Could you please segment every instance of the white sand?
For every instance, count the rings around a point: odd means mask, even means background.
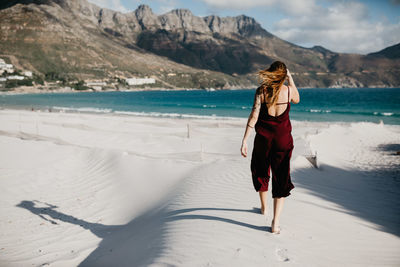
[[[271,234],[272,206],[271,191],[267,219],[259,213],[259,198],[253,188],[250,175],[250,158],[241,158],[239,150],[246,120],[198,120],[155,118],[89,114],[50,113],[0,109],[0,266],[287,266],[400,266],[400,166],[400,157],[393,153],[400,148],[400,127],[367,123],[317,123],[292,121],[295,144],[292,160],[292,180],[295,186],[286,200],[281,220],[281,235]],[[319,169],[314,168],[303,156],[317,151]]]

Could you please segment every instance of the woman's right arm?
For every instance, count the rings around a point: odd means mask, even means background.
[[[295,105],[296,104],[300,102],[300,98],[298,90],[294,82],[290,72],[291,71],[287,70],[288,87],[289,87],[291,95],[291,103],[292,101]]]
[[[248,119],[246,127],[244,136],[242,142],[241,149],[241,153],[243,157],[247,157],[247,140],[250,135],[251,131],[255,126],[256,122],[257,122],[260,110],[261,104],[261,99],[260,95],[256,92],[254,98],[253,107]]]

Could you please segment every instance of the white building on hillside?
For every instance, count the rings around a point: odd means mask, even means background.
[[[7,79],[10,80],[22,80],[26,77],[25,76],[15,75],[10,75],[12,76],[7,76]]]
[[[155,84],[155,79],[153,78],[128,78],[126,79],[125,79],[129,86],[130,85],[136,85],[151,84]]]
[[[107,83],[103,81],[88,81],[84,83],[86,84],[85,85],[97,91],[101,91],[103,87],[107,85]]]
[[[23,74],[24,75],[27,77],[32,77],[33,73],[32,75],[32,71],[24,71]]]
[[[1,57],[0,59],[0,74],[1,74],[6,71],[6,72],[11,73],[14,71],[14,68],[12,64],[6,64],[4,60]]]

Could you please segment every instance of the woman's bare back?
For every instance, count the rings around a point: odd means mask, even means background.
[[[271,116],[275,117],[279,116],[284,113],[288,105],[288,100],[290,87],[286,86],[287,85],[282,85],[279,91],[278,99],[275,105],[273,106],[268,107],[268,114]],[[265,105],[265,103],[263,95],[261,95],[261,101],[262,105]]]

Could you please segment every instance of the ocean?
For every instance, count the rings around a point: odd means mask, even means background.
[[[217,119],[246,118],[250,113],[254,97],[255,89],[248,89],[244,90],[185,90],[173,91],[169,90],[125,92],[97,92],[57,93],[0,95],[0,108],[35,109],[58,112],[81,112],[127,114],[139,116],[175,117],[182,118],[213,118]],[[291,104],[290,119],[301,121],[325,121],[358,122],[362,121],[400,125],[400,88],[343,88],[339,89],[327,88],[319,88],[317,89],[299,89],[301,100],[299,104]]]

